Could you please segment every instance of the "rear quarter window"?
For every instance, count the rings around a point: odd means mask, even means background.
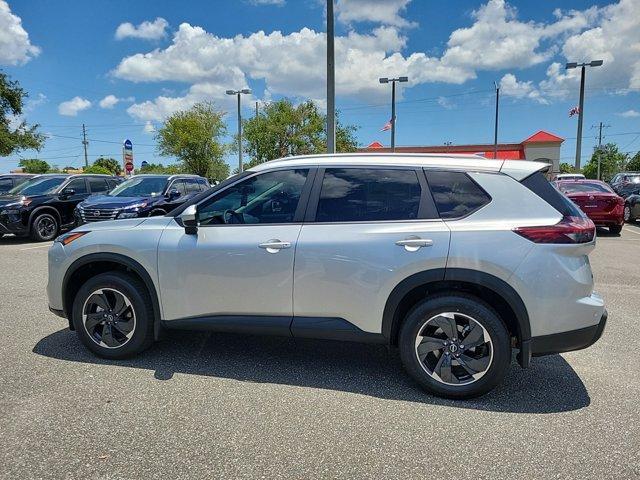
[[[537,172],[522,180],[521,183],[523,185],[548,203],[564,216],[573,216],[580,217],[584,216],[581,210],[555,187],[551,184],[541,172]]]
[[[476,183],[465,172],[441,171],[435,171],[425,170],[428,182],[436,207],[441,218],[446,219],[453,219],[467,216],[481,208],[491,201],[491,197]]]

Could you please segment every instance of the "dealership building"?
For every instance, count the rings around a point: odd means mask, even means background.
[[[518,143],[498,143],[496,159],[528,160],[544,162],[551,165],[553,174],[559,172],[560,154],[561,145],[565,139],[545,131],[541,130]],[[426,146],[396,146],[395,153],[441,153],[464,154],[477,154],[490,159],[494,159],[494,144],[455,145]],[[388,152],[392,150],[376,141],[359,150],[363,152]]]

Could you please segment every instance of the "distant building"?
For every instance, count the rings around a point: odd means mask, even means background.
[[[501,159],[528,160],[544,162],[552,165],[552,173],[559,173],[560,149],[564,139],[548,132],[541,130],[519,143],[498,143],[496,158]],[[399,146],[395,148],[396,153],[445,153],[468,154],[478,154],[490,159],[494,159],[494,144],[451,145],[429,146]],[[390,147],[384,147],[380,142],[376,141],[358,151],[365,152],[390,152]]]

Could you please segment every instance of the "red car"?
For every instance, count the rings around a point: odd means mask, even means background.
[[[624,222],[624,199],[615,193],[606,183],[597,180],[581,179],[574,180],[561,180],[555,182],[556,187],[571,200],[593,221],[596,226],[608,227],[610,232],[616,234],[621,232]]]

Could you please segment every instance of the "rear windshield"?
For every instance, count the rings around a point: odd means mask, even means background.
[[[557,184],[559,189],[562,193],[580,193],[585,192],[614,193],[609,187],[604,184],[593,182],[577,182],[573,183],[567,182],[561,182]]]
[[[584,217],[583,213],[578,207],[551,184],[547,179],[542,172],[537,172],[523,179],[521,183],[553,207],[564,216]]]

